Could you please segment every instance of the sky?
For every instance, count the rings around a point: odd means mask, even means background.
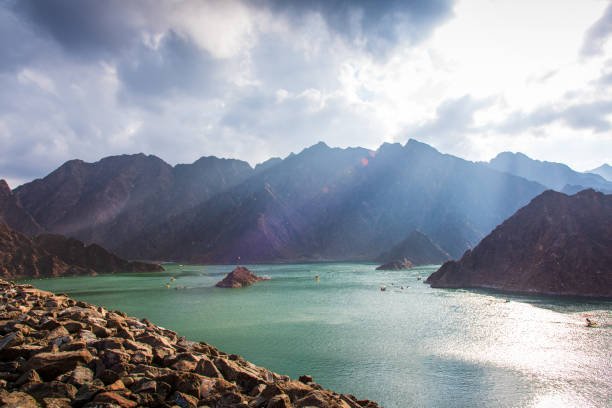
[[[471,160],[489,160],[501,151],[520,151],[536,159],[563,162],[582,172],[612,161],[612,2],[607,0],[353,0],[280,1],[274,0],[167,1],[91,0],[0,0],[0,174],[12,187],[44,175],[73,157],[92,162],[109,155],[142,152],[158,156],[171,164],[192,162],[205,155],[242,159],[254,165],[274,156],[283,157],[320,141],[337,147],[358,146],[375,149],[384,142],[405,143],[410,137],[428,143],[439,150]]]

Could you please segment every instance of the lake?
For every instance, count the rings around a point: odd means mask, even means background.
[[[213,285],[232,269],[228,266],[166,265],[166,272],[57,278],[27,281],[36,286],[151,320],[192,340],[208,342],[226,352],[239,354],[256,364],[293,377],[308,373],[323,387],[377,401],[387,408],[488,406],[495,407],[593,407],[610,406],[612,399],[612,302],[498,294],[482,291],[432,289],[421,282],[437,267],[424,267],[403,271],[375,271],[372,264],[329,263],[324,264],[268,265],[248,266],[254,273],[272,278],[244,289],[218,289]],[[585,317],[590,317],[600,324],[596,329],[585,327]]]

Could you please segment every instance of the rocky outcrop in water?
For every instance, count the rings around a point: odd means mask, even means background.
[[[249,286],[259,281],[268,280],[268,278],[260,277],[251,272],[247,267],[238,266],[231,272],[225,276],[223,280],[219,281],[215,286],[222,288],[237,288]]]
[[[376,270],[403,270],[412,268],[414,265],[410,260],[406,259],[401,259],[403,260],[398,260],[389,262],[384,264],[377,267]]]
[[[427,236],[421,232],[415,230],[408,234],[409,235],[390,250],[381,254],[377,259],[378,261],[390,264],[394,263],[398,265],[405,264],[406,259],[411,265],[406,267],[422,265],[440,264],[451,259],[450,255],[436,244]]]
[[[95,244],[86,246],[80,241],[56,235],[44,235],[32,239],[10,228],[0,221],[0,276],[11,279],[17,278],[91,274],[123,271],[127,272],[155,271],[164,270],[160,265],[140,262],[129,262],[117,257]]]
[[[86,408],[119,407],[184,407],[289,408],[293,407],[376,408],[376,403],[323,389],[307,375],[296,381],[257,366],[236,355],[229,355],[205,343],[191,342],[171,331],[154,325],[145,319],[141,320],[67,297],[36,289],[28,285],[16,285],[0,279],[0,407],[82,407]]]
[[[472,250],[467,252],[460,260],[447,262],[426,280],[432,287],[449,288],[485,288],[524,293],[612,298],[612,195],[607,195],[590,190],[585,190],[572,196],[552,191],[545,191],[499,226]]]

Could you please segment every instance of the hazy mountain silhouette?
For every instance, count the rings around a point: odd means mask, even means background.
[[[608,181],[612,181],[612,166],[611,166],[607,164],[604,164],[594,169],[589,171],[589,173],[597,174],[598,175],[604,178]]]
[[[539,183],[547,187],[559,191],[574,192],[587,188],[591,188],[605,192],[612,192],[612,183],[597,174],[585,173],[576,172],[565,164],[535,160],[530,158],[522,153],[501,152],[487,164],[492,168],[504,172],[516,175]]]
[[[451,259],[450,255],[436,244],[431,241],[426,235],[418,231],[411,231],[407,237],[388,251],[384,252],[375,259],[382,263],[386,263],[406,259],[416,266],[421,265],[436,264],[440,264]]]

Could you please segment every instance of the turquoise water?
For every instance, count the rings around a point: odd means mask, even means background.
[[[612,302],[566,300],[542,297],[510,296],[484,292],[432,289],[417,279],[429,275],[436,267],[388,272],[374,270],[374,264],[303,264],[299,265],[256,265],[248,268],[273,279],[242,289],[220,289],[212,286],[232,269],[226,266],[169,265],[164,273],[125,274],[37,280],[29,282],[43,289],[67,293],[73,297],[148,319],[194,340],[206,341],[229,353],[241,354],[252,362],[293,377],[308,373],[327,388],[378,401],[386,407],[466,407],[470,406],[513,407],[592,407],[611,406],[612,395]],[[585,328],[583,319],[591,315],[601,327]]]

